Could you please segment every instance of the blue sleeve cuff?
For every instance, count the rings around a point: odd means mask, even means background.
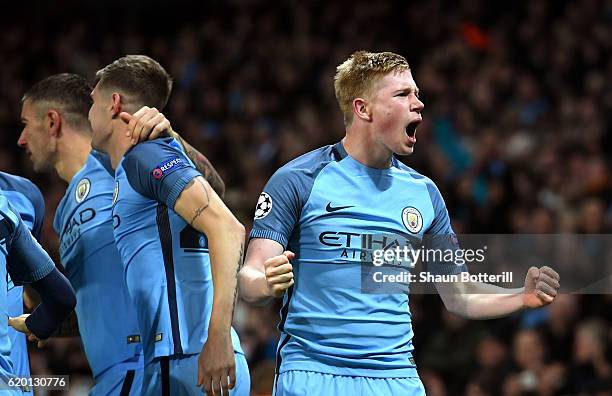
[[[8,266],[11,277],[15,285],[21,285],[35,282],[45,277],[55,269],[55,265],[44,249],[35,240],[23,223],[19,223],[18,227],[15,234],[9,255],[9,264]]]
[[[287,248],[288,240],[284,235],[276,231],[267,230],[259,229],[252,229],[249,236],[249,239],[260,238],[273,240],[281,244],[285,250]]]
[[[66,317],[74,308],[76,304],[75,292],[67,279],[56,269],[40,280],[31,285],[39,293],[42,301],[26,320],[26,324],[29,330],[33,332],[39,339],[46,339],[58,328]]]
[[[51,259],[47,258],[47,262],[41,265],[36,271],[32,273],[25,279],[19,279],[12,278],[15,285],[22,285],[26,283],[33,283],[38,281],[44,278],[48,275],[55,269],[55,265]]]
[[[192,168],[188,168],[184,170],[182,175],[177,179],[169,191],[168,196],[166,200],[166,204],[168,207],[173,209],[175,205],[178,198],[189,182],[191,182],[196,176],[201,176],[199,172]]]

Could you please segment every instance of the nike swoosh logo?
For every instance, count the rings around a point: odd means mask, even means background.
[[[340,210],[355,207],[353,206],[344,206],[332,207],[331,202],[327,204],[326,209],[327,212],[334,212]]]

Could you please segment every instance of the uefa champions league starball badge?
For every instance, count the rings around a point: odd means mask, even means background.
[[[265,218],[270,212],[272,208],[272,198],[266,192],[262,192],[259,197],[256,207],[254,219],[257,220]]]

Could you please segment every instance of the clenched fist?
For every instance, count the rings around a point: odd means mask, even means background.
[[[270,296],[277,297],[281,297],[294,283],[293,267],[289,261],[295,257],[294,252],[286,251],[281,255],[269,258],[264,263],[266,280]]]
[[[525,283],[523,299],[523,303],[525,307],[534,308],[538,308],[550,304],[555,298],[560,287],[560,277],[558,273],[551,268],[546,266],[538,268],[532,267],[529,269],[525,279]]]

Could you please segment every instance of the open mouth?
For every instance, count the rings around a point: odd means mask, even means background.
[[[408,125],[405,129],[406,134],[410,137],[413,138],[415,137],[417,128],[418,126],[422,121],[421,119],[417,119],[408,124]]]

